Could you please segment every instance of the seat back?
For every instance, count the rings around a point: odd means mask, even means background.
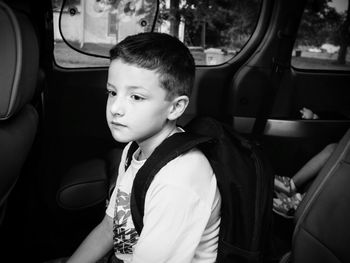
[[[1,38],[0,45],[0,207],[4,207],[3,206],[20,173],[34,140],[37,128],[38,120],[38,115],[36,110],[30,103],[36,87],[36,81],[38,73],[39,57],[39,52],[38,41],[33,27],[28,17],[24,14],[13,10],[8,6],[4,2],[0,1],[0,34]]]
[[[293,235],[291,257],[291,261],[299,263],[314,262],[325,262],[329,263],[350,262],[349,243],[350,245],[350,159],[350,128],[338,144],[334,152],[316,178],[307,192],[296,213],[296,226]]]

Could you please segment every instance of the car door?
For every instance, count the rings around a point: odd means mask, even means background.
[[[349,126],[349,104],[350,96],[348,87],[349,81],[349,56],[347,55],[344,64],[338,62],[338,54],[339,45],[333,44],[325,44],[328,40],[335,44],[340,35],[335,33],[347,20],[347,1],[333,1],[329,4],[319,1],[295,1],[288,3],[281,3],[276,8],[276,15],[271,18],[271,25],[265,39],[252,56],[239,70],[234,76],[228,104],[235,120],[235,128],[247,134],[252,133],[256,118],[267,118],[265,130],[260,132],[264,137],[265,149],[277,173],[291,176],[309,159],[329,143],[338,141],[344,134]],[[303,119],[300,110],[305,107],[312,110],[320,116],[317,120]]]

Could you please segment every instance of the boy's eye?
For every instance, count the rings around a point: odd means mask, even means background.
[[[111,90],[107,90],[107,92],[106,92],[109,97],[113,97],[117,95],[115,91]]]
[[[136,101],[140,101],[144,100],[144,98],[138,95],[131,95],[131,98]]]

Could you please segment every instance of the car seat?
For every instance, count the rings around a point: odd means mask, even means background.
[[[1,37],[0,46],[0,210],[0,224],[5,213],[6,201],[18,178],[34,140],[38,123],[38,115],[36,110],[30,103],[35,90],[38,72],[39,58],[39,50],[38,43],[34,29],[26,15],[12,9],[0,0],[0,33]]]
[[[292,250],[282,258],[280,263],[292,262],[301,263],[311,262],[326,263],[331,263],[350,262],[349,244],[350,244],[350,175],[350,128],[340,141],[332,155],[311,185],[295,214],[295,227],[292,240]]]

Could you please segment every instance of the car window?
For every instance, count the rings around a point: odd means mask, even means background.
[[[54,28],[54,55],[56,63],[62,67],[88,67],[105,66],[109,64],[108,56],[110,48],[128,35],[148,31],[154,31],[167,33],[177,37],[187,45],[194,57],[196,65],[216,65],[224,63],[231,59],[240,51],[250,38],[256,26],[260,11],[261,0],[219,0],[215,1],[211,0],[121,0],[52,0]]]
[[[349,0],[341,0],[321,1],[309,0],[306,5],[300,25],[292,56],[291,62],[293,67],[301,69],[338,70],[350,70],[350,19]]]

